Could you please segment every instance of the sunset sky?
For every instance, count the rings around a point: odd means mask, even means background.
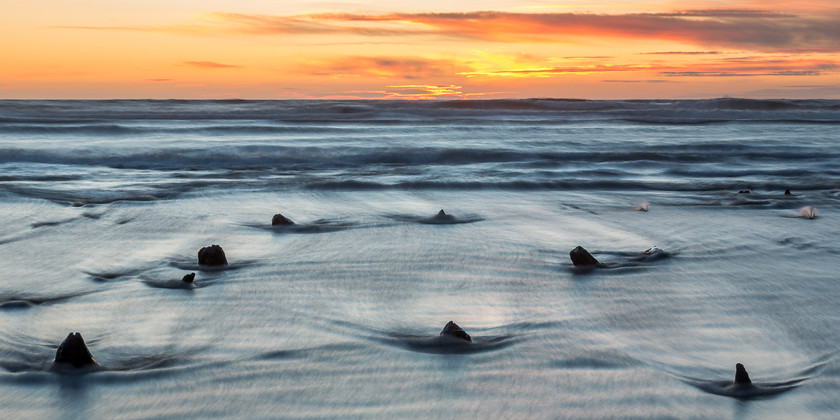
[[[599,99],[748,97],[755,98],[840,98],[840,4],[835,0],[651,1],[605,0],[591,2],[536,0],[387,1],[154,0],[134,1],[93,0],[31,0],[5,3],[0,14],[0,98],[208,98],[303,99],[335,98],[442,99],[555,97]]]

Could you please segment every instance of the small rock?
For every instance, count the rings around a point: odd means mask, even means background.
[[[199,265],[206,265],[215,266],[228,264],[224,251],[219,245],[213,245],[201,248],[198,252],[198,261]]]
[[[279,213],[274,215],[271,222],[272,226],[288,226],[295,225],[295,223],[291,220]]]
[[[464,340],[471,343],[471,337],[459,326],[452,321],[449,321],[441,332],[439,336],[448,336]]]
[[[751,384],[751,381],[747,372],[744,367],[741,363],[736,363],[736,373],[734,383],[737,384]]]
[[[85,366],[98,366],[85,344],[83,339],[79,332],[73,333],[71,332],[63,342],[59,346],[56,352],[54,363],[68,363],[77,368]]]
[[[652,247],[644,251],[644,254],[648,256],[649,256],[660,254],[664,252],[659,248],[657,247]]]
[[[195,277],[195,273],[193,272],[191,273],[186,275],[182,277],[182,281],[186,282],[187,283],[193,283]]]
[[[580,266],[595,265],[600,264],[587,250],[580,246],[578,246],[572,250],[571,250],[569,254],[574,266]]]
[[[442,208],[433,218],[437,220],[451,220],[455,218],[452,215],[446,214],[444,210]]]

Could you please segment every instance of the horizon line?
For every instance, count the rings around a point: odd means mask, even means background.
[[[396,98],[392,97],[386,98],[261,98],[227,98],[223,97],[213,98],[190,98],[186,97],[180,98],[175,97],[171,98],[39,98],[0,98],[0,101],[230,101],[234,102],[263,101],[384,101],[407,102],[462,101],[516,101],[539,100],[568,101],[693,101],[727,99],[738,99],[762,101],[797,101],[820,100],[840,100],[840,98],[823,97],[803,98],[781,97],[716,96],[688,98],[670,98],[666,97],[654,98],[630,98],[596,99],[569,97],[532,97],[510,98]]]

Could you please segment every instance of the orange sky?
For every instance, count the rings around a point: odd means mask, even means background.
[[[591,99],[748,97],[757,98],[840,98],[840,5],[834,0],[794,1],[628,1],[570,2],[539,0],[509,1],[501,0],[353,2],[242,0],[159,0],[131,1],[95,0],[31,0],[6,4],[0,17],[0,98],[252,98],[259,99],[324,98],[390,98],[425,99],[558,97]]]

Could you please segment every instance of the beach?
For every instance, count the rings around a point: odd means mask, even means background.
[[[840,409],[837,344],[840,339],[838,213],[840,209],[840,101],[766,101],[727,98],[695,101],[593,101],[540,99],[501,101],[0,101],[0,253],[0,416],[12,418],[833,418]],[[81,332],[99,368],[80,371],[52,369],[56,349],[69,332]],[[199,266],[197,251],[214,243],[224,248],[228,266]],[[469,345],[441,343],[438,333],[451,320],[473,337]],[[582,245],[603,265],[596,267],[573,267],[568,251]],[[756,386],[749,392],[731,389],[736,363],[743,363]],[[271,226],[277,212],[296,222],[294,226]],[[191,272],[197,275],[190,285],[180,279]],[[435,219],[441,208],[451,218]]]

